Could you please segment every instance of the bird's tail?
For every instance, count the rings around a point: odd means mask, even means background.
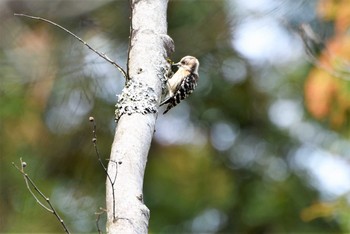
[[[169,103],[169,104],[166,109],[163,113],[163,115],[167,113],[173,106],[172,103]]]
[[[164,101],[161,102],[159,106],[162,106],[170,102],[171,101],[171,97],[166,98]]]

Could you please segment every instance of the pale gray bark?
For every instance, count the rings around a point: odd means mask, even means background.
[[[149,209],[143,204],[143,179],[149,150],[154,130],[164,79],[164,73],[168,66],[166,59],[174,48],[172,40],[167,35],[167,24],[166,15],[168,0],[130,0],[132,14],[131,21],[131,39],[128,63],[128,72],[129,78],[117,104],[116,116],[117,124],[115,136],[112,147],[108,169],[108,174],[114,185],[107,179],[106,185],[107,227],[107,233],[148,233]],[[112,190],[114,190],[114,201]]]

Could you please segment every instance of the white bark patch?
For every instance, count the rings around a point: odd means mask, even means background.
[[[134,79],[130,79],[124,88],[122,92],[118,97],[118,101],[116,105],[116,109],[115,113],[117,122],[124,113],[130,115],[134,113],[148,114],[151,113],[157,113],[157,107],[158,103],[157,100],[157,96],[153,88],[148,85],[147,83],[143,83],[135,80]]]

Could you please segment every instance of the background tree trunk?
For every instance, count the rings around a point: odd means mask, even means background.
[[[128,71],[129,79],[118,101],[116,115],[118,121],[114,140],[111,151],[108,173],[114,185],[107,179],[106,185],[107,225],[107,233],[148,233],[149,209],[143,204],[143,180],[147,157],[153,135],[159,102],[162,92],[162,80],[167,64],[166,59],[174,47],[171,39],[167,35],[167,23],[166,16],[168,0],[131,0],[131,33],[128,63]]]

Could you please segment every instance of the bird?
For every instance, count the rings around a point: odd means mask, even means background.
[[[187,97],[193,92],[197,85],[199,78],[198,72],[199,66],[199,62],[197,58],[188,55],[182,58],[179,62],[172,65],[177,67],[178,69],[172,76],[168,78],[167,83],[167,94],[165,99],[160,104],[160,106],[168,104],[166,109],[163,114],[166,114],[170,109],[174,107]]]

